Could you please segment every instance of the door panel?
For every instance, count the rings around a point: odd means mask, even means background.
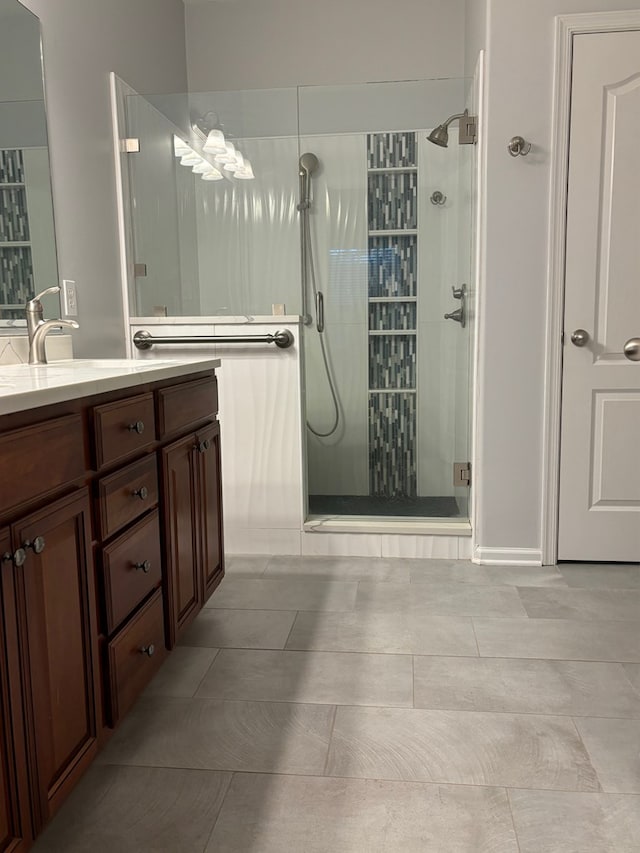
[[[199,580],[197,530],[195,506],[196,496],[195,435],[190,435],[162,449],[162,472],[164,496],[164,529],[167,561],[166,576],[168,599],[168,647],[173,647],[178,633],[198,612],[201,600],[201,593]]]
[[[91,556],[90,509],[87,493],[83,491],[62,499],[24,519],[13,528],[13,541],[26,547],[27,559],[19,570],[17,589],[20,634],[25,638],[21,645],[27,690],[26,701],[31,762],[33,769],[32,796],[38,808],[37,825],[43,825],[55,812],[77,779],[97,753],[96,726],[96,687],[98,680],[96,652],[95,602]],[[44,548],[40,554],[26,543],[36,543],[37,536],[44,540]]]
[[[223,576],[223,569],[221,478],[220,427],[217,422],[198,432],[198,444],[204,451],[198,454],[200,463],[199,471],[200,483],[200,507],[201,529],[200,533],[202,570],[203,576],[204,600],[207,600]]]
[[[14,853],[26,849],[31,836],[26,777],[26,755],[22,723],[21,692],[15,613],[13,608],[14,598],[14,566],[10,556],[11,552],[9,532],[0,530],[0,763],[0,851]]]
[[[567,217],[567,231],[559,534],[559,560],[640,561],[640,363],[628,360],[624,354],[624,342],[640,335],[640,176],[637,164],[637,141],[640,137],[640,31],[576,35],[574,39]],[[586,329],[590,338],[584,347],[573,346],[571,335],[575,329]]]

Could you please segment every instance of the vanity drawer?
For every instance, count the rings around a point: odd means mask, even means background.
[[[107,646],[109,690],[109,705],[111,724],[115,725],[124,714],[131,708],[138,696],[154,675],[167,655],[165,644],[163,607],[161,590],[158,590],[144,607],[139,612]]]
[[[159,390],[157,399],[158,407],[158,431],[160,439],[183,432],[190,428],[207,420],[214,420],[218,410],[218,400],[217,381],[215,377],[207,377],[202,379],[196,380]]]
[[[157,504],[158,500],[158,484],[156,458],[154,453],[130,465],[117,472],[102,478],[98,482],[98,510],[101,538],[107,538]]]
[[[98,469],[128,457],[150,446],[155,440],[155,414],[153,394],[147,393],[116,402],[95,407],[93,411],[94,435],[96,455],[96,465]]]
[[[87,468],[81,417],[77,414],[45,421],[0,435],[0,514],[52,491],[83,476]]]
[[[152,590],[160,584],[162,578],[159,521],[158,510],[147,516],[103,549],[102,554],[102,580],[103,584],[107,633],[111,634]]]

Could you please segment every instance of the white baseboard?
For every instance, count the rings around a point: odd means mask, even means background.
[[[492,548],[476,546],[471,562],[482,565],[502,565],[525,566],[542,566],[542,551],[538,549],[496,548]]]

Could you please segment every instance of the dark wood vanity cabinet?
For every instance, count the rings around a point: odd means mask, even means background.
[[[13,602],[15,585],[13,556],[9,529],[0,530],[0,852],[5,853],[22,853],[29,848],[32,836],[27,779],[26,745],[21,708],[20,672],[15,612],[8,602]]]
[[[220,427],[215,420],[165,446],[161,451],[161,472],[164,514],[164,542],[166,558],[166,583],[168,612],[167,637],[169,648],[173,647],[180,634],[191,622],[224,576],[222,538]],[[200,385],[194,390],[201,395],[200,407],[194,406],[192,394],[190,410],[182,416],[191,420],[213,420],[217,413],[217,393],[211,384],[208,390]]]
[[[97,754],[96,710],[99,692],[93,565],[91,555],[90,503],[87,489],[83,488],[46,506],[11,525],[14,550],[22,547],[26,555],[22,564],[14,567],[14,595],[23,684],[22,707],[25,721],[33,819],[36,829],[41,828],[56,811],[77,780]]]
[[[0,853],[23,853],[61,804],[108,737],[108,727],[117,725],[153,676],[182,629],[188,624],[223,577],[220,453],[216,378],[211,372],[148,384],[140,391],[121,391],[0,418]]]

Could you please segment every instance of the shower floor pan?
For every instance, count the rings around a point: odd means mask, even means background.
[[[418,497],[414,498],[402,497],[389,498],[363,495],[309,495],[309,515],[329,516],[366,516],[404,518],[443,518],[454,519],[460,517],[460,511],[455,498],[446,496],[440,497]]]

